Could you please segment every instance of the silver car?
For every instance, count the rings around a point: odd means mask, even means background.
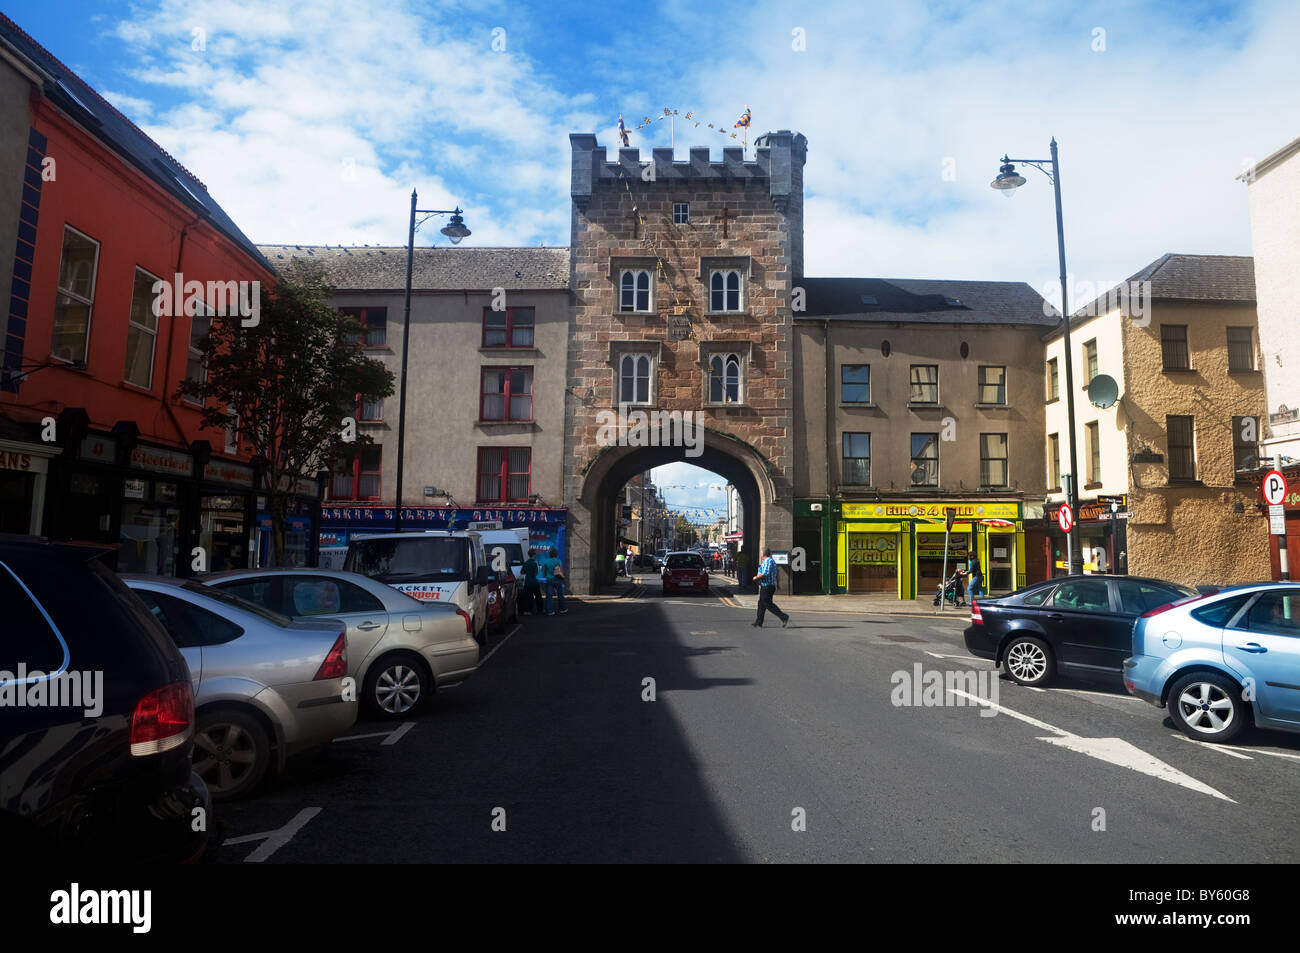
[[[376,579],[346,571],[294,568],[225,571],[204,576],[204,582],[271,610],[303,620],[327,617],[346,622],[353,677],[361,687],[361,697],[368,711],[380,717],[397,718],[410,715],[438,689],[461,682],[477,669],[480,648],[472,633],[472,623],[466,611],[451,603],[423,603]]]
[[[280,769],[288,757],[330,741],[353,726],[359,713],[354,684],[348,679],[348,649],[345,625],[325,618],[302,624],[192,580],[127,574],[121,577],[172,636],[189,666],[194,687],[196,716],[194,769],[207,784],[214,800],[229,800],[249,794],[260,783],[272,765]]]

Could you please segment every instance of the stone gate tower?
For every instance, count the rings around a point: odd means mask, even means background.
[[[613,162],[592,134],[572,134],[571,290],[573,303],[566,403],[565,505],[569,508],[570,583],[575,592],[590,592],[612,578],[617,526],[615,494],[631,475],[676,459],[719,473],[740,490],[744,506],[744,551],[752,556],[761,544],[788,550],[792,535],[792,419],[793,392],[791,292],[803,270],[803,174],[807,142],[802,134],[782,131],[759,136],[750,161],[741,148],[723,148],[721,161],[713,160],[707,147],[690,149],[688,161],[674,161],[673,149],[656,148],[647,163],[635,148],[622,148]],[[660,424],[680,412],[683,426]]]

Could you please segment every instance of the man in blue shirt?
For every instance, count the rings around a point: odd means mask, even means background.
[[[757,618],[752,627],[762,627],[765,613],[769,609],[776,616],[781,619],[783,628],[788,626],[789,616],[780,610],[773,601],[773,597],[779,576],[779,571],[772,557],[770,548],[764,547],[762,551],[762,558],[757,575],[752,578],[759,583],[759,598],[757,608]]]

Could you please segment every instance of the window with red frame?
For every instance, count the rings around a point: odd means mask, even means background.
[[[518,307],[496,311],[484,307],[482,348],[534,348],[535,307]]]
[[[356,344],[363,343],[366,348],[381,348],[386,346],[386,308],[339,308],[340,311],[358,320],[362,326],[362,332],[358,334],[347,335],[346,343]]]
[[[531,421],[533,417],[532,395],[533,367],[483,367],[481,377],[480,421]]]
[[[359,453],[350,461],[341,461],[334,474],[330,489],[330,498],[337,500],[376,501],[380,499],[382,487],[382,446],[368,446],[360,449]]]
[[[478,457],[478,502],[482,504],[517,502],[527,502],[530,494],[531,448],[514,448],[480,447]]]

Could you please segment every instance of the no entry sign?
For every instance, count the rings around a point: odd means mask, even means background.
[[[1072,510],[1068,503],[1063,503],[1058,510],[1058,523],[1062,531],[1068,533],[1073,525],[1074,519]]]
[[[1277,470],[1271,470],[1265,475],[1262,485],[1262,490],[1265,501],[1271,505],[1282,505],[1287,492],[1287,482],[1282,473]]]

